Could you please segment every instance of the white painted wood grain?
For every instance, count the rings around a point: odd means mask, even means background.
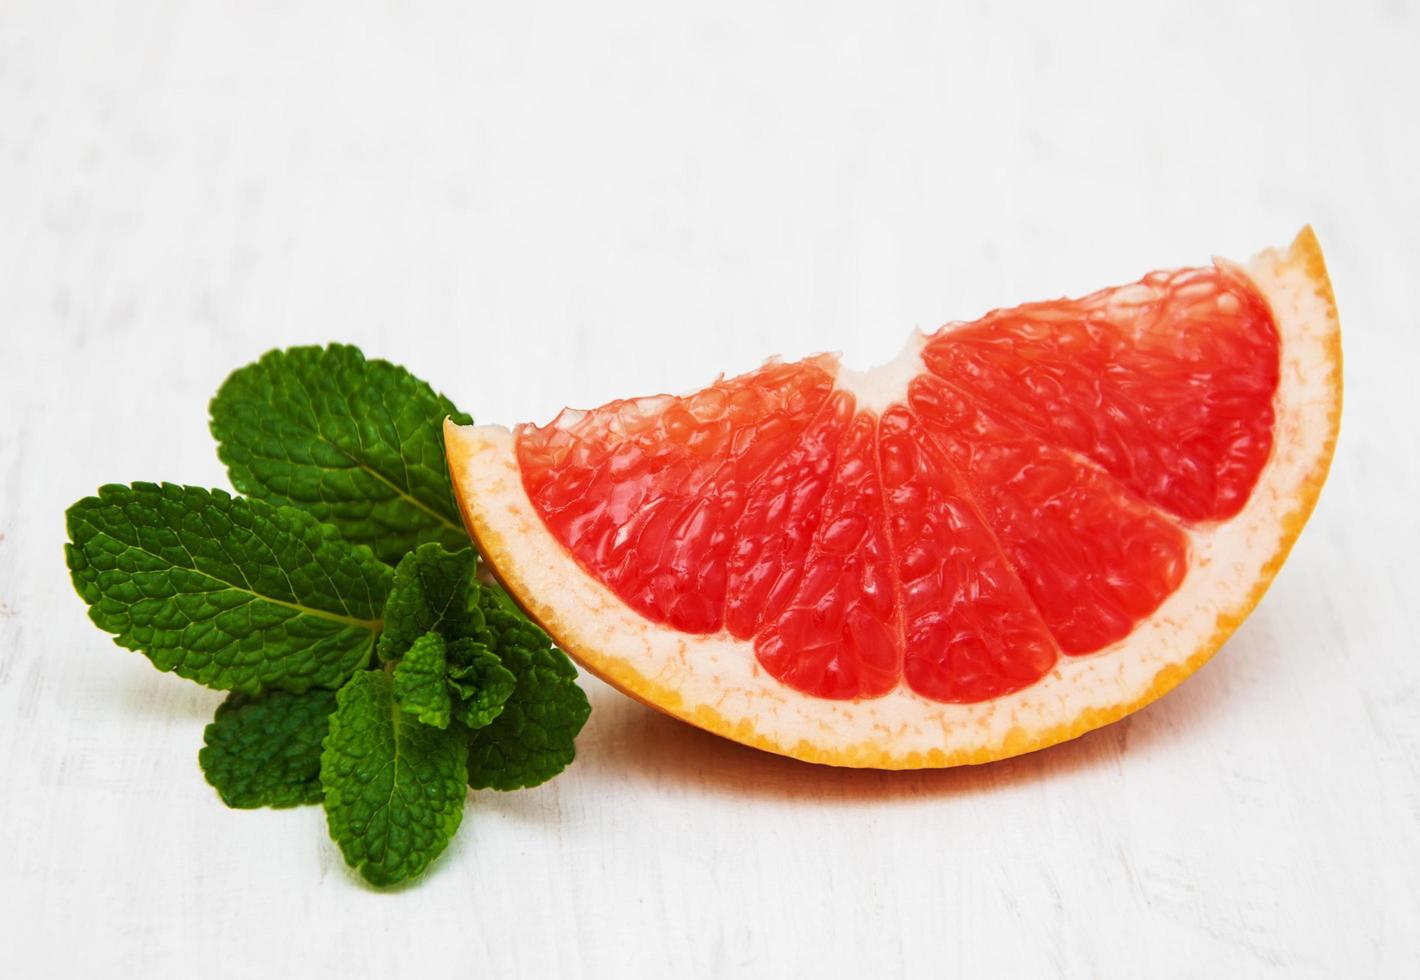
[[[0,7],[0,971],[4,976],[883,976],[1414,976],[1420,973],[1420,631],[1416,589],[1420,327],[1420,11],[1411,3],[969,5],[955,4],[82,3],[4,0]],[[1162,266],[1284,242],[1305,221],[1315,222],[1333,269],[1346,339],[1347,409],[1335,472],[1312,523],[1263,606],[1202,674],[1138,717],[1044,754],[973,770],[899,775],[821,770],[758,754],[662,719],[589,681],[595,709],[570,772],[536,792],[473,795],[462,834],[423,884],[392,897],[368,892],[344,868],[317,811],[226,811],[199,777],[194,755],[217,695],[157,672],[89,627],[62,568],[62,508],[102,482],[152,478],[223,485],[205,426],[205,402],[227,371],[275,345],[342,338],[407,364],[485,421],[513,422],[630,393],[685,389],[774,353],[840,349],[860,367],[891,355],[907,331],[1015,300],[1082,291]]]

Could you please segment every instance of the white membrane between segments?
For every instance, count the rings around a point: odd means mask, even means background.
[[[891,360],[867,371],[855,371],[838,364],[835,380],[836,387],[853,394],[857,411],[871,411],[880,416],[889,405],[905,403],[910,382],[927,369],[921,355],[929,339],[921,330],[914,330],[901,351]]]

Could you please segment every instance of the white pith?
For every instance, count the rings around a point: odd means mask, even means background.
[[[853,395],[857,410],[874,412],[879,415],[890,405],[905,402],[910,382],[926,369],[921,354],[929,338],[919,330],[914,330],[900,352],[890,360],[872,369],[860,372],[839,365],[835,380],[836,387]]]
[[[580,567],[543,524],[523,489],[511,432],[499,426],[449,427],[450,457],[464,462],[454,479],[481,537],[508,543],[497,569],[523,603],[595,672],[624,689],[644,693],[648,686],[679,696],[657,706],[694,722],[705,707],[715,714],[720,732],[792,755],[802,745],[835,745],[839,762],[852,765],[859,745],[867,764],[923,765],[1009,743],[1020,731],[1038,732],[1072,724],[1085,710],[1138,703],[1168,668],[1182,665],[1214,636],[1222,623],[1248,611],[1239,607],[1284,547],[1284,517],[1328,450],[1336,384],[1330,352],[1339,328],[1328,304],[1301,263],[1285,261],[1282,252],[1268,251],[1255,258],[1246,271],[1271,305],[1281,337],[1282,364],[1275,406],[1274,449],[1243,511],[1229,522],[1191,530],[1193,561],[1181,587],[1119,644],[1085,657],[1062,656],[1053,670],[1030,688],[987,702],[951,705],[922,698],[903,686],[883,697],[858,701],[829,701],[788,689],[759,666],[751,642],[722,634],[692,636],[646,620]],[[860,408],[879,410],[900,399],[911,376],[921,369],[922,336],[916,333],[900,357],[872,372],[840,372],[838,385],[854,392]]]

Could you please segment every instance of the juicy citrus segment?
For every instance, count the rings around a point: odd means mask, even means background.
[[[727,627],[738,636],[753,637],[760,661],[771,674],[797,690],[837,699],[879,696],[899,683],[903,642],[896,618],[896,588],[876,467],[873,416],[854,413],[851,395],[830,391],[833,380],[818,358],[796,364],[775,364],[682,398],[668,396],[621,401],[583,413],[565,413],[546,427],[520,426],[517,447],[526,490],[549,527],[581,564],[643,615],[689,633],[711,633]]]
[[[1265,303],[1239,273],[1213,268],[1163,273],[1079,300],[1031,304],[944,329],[926,342],[917,374],[880,419],[834,385],[837,366],[826,358],[767,367],[687,396],[627,400],[517,430],[519,461],[527,493],[549,528],[581,565],[642,614],[686,633],[728,632],[753,641],[757,661],[774,677],[798,691],[834,700],[883,696],[902,681],[924,697],[953,702],[991,699],[1033,684],[1064,654],[1090,654],[1123,639],[1180,585],[1188,565],[1188,539],[1172,517],[1217,518],[1242,506],[1271,444],[1271,397],[1277,382],[1277,335]]]
[[[1241,510],[1271,449],[1274,419],[1272,401],[1278,382],[1278,337],[1268,305],[1243,274],[1229,266],[1152,273],[1133,285],[1100,291],[1080,300],[1029,304],[992,313],[974,323],[945,330],[927,344],[922,358],[929,370],[1046,441],[1090,457],[1144,498],[1191,522],[1227,518]]]
[[[824,498],[834,477],[839,447],[855,415],[852,397],[837,391],[828,398],[798,443],[776,460],[746,489],[744,509],[735,529],[735,542],[731,550],[724,626],[735,638],[753,639],[763,622],[777,619],[794,596],[814,542]]]
[[[833,376],[819,359],[793,365],[772,364],[745,377],[719,382],[687,398],[660,397],[618,401],[591,412],[565,412],[545,427],[520,426],[517,450],[527,492],[550,529],[582,564],[642,614],[693,634],[718,630],[723,622],[727,567],[746,486],[775,460],[792,450],[832,388]]]
[[[905,678],[911,689],[929,698],[946,702],[978,702],[1027,687],[1046,675],[1058,657],[1054,641],[1014,568],[998,544],[966,484],[916,414],[899,406],[885,412],[879,428],[882,479],[886,492],[901,585],[901,607],[906,637]]]
[[[1205,662],[1260,599],[1314,505],[1335,445],[1341,390],[1339,327],[1320,249],[1308,228],[1288,249],[1262,253],[1249,266],[1153,275],[1137,286],[1090,296],[1063,321],[1044,303],[1025,324],[1018,308],[923,338],[899,362],[865,374],[839,371],[831,358],[767,368],[828,378],[792,414],[801,427],[749,471],[743,444],[682,425],[686,445],[731,447],[692,457],[664,446],[667,398],[638,401],[630,422],[604,408],[540,430],[445,426],[451,471],[464,519],[493,571],[571,655],[608,682],[656,708],[746,744],[816,762],[900,769],[984,762],[1053,744],[1117,719],[1161,696]],[[578,518],[597,529],[606,500],[637,501],[635,512],[667,494],[682,517],[708,498],[726,518],[693,549],[651,550],[612,532],[598,551],[571,538]],[[640,498],[617,481],[661,468],[704,494],[658,485]],[[712,598],[707,612],[677,613],[679,590],[699,588]],[[649,432],[627,470],[610,471],[615,450]],[[724,554],[723,593],[692,557]],[[1070,342],[1048,343],[1049,324],[1061,324]],[[970,354],[944,352],[959,337]]]
[[[937,377],[923,376],[911,383],[908,403],[929,429],[954,468],[964,476],[972,496],[1062,651],[1072,656],[1097,651],[1123,638],[1180,585],[1188,565],[1188,544],[1185,532],[1166,516],[1138,499],[1111,476],[1087,461],[1038,440],[997,417]]]
[[[755,636],[755,648],[761,664],[774,676],[800,692],[835,699],[881,696],[896,686],[901,676],[902,632],[899,620],[895,569],[888,540],[881,485],[878,480],[875,440],[876,418],[862,412],[852,419],[837,449],[831,481],[819,505],[814,536],[800,567],[791,571],[792,593],[780,611],[771,590],[764,623]]]

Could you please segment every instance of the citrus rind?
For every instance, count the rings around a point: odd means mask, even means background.
[[[1339,323],[1319,242],[1308,226],[1286,250],[1265,250],[1244,268],[1273,310],[1280,339],[1281,368],[1272,451],[1243,510],[1230,520],[1189,528],[1192,561],[1182,585],[1125,639],[1088,656],[1065,656],[1037,683],[1012,694],[977,703],[953,704],[928,700],[901,685],[883,697],[842,702],[802,694],[782,684],[758,665],[752,643],[727,634],[690,635],[647,620],[589,575],[545,527],[523,488],[512,433],[503,427],[444,425],[449,464],[464,522],[494,573],[513,596],[581,666],[628,695],[695,726],[753,747],[815,763],[888,769],[948,767],[1003,759],[1068,740],[1134,712],[1170,691],[1207,661],[1255,607],[1281,566],[1316,503],[1332,458],[1341,414],[1342,371]],[[845,385],[861,386],[861,376],[844,372]],[[903,356],[915,357],[919,345],[909,344]]]

